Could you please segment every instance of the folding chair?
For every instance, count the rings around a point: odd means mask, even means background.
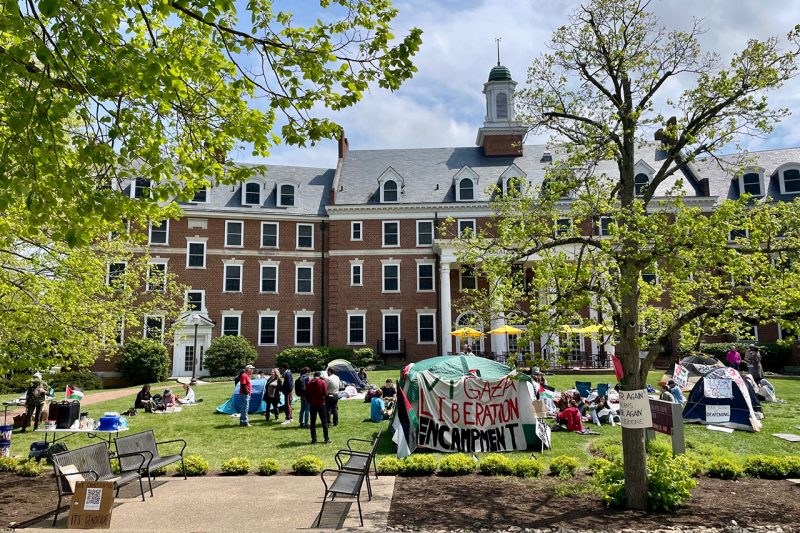
[[[588,396],[591,391],[591,382],[576,381],[575,386],[579,393],[580,397],[584,398],[588,397]]]

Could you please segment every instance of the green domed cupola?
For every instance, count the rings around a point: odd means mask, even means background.
[[[509,68],[499,64],[491,69],[488,80],[489,82],[498,81],[511,81],[512,79]]]

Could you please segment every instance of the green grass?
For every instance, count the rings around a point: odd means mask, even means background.
[[[302,455],[316,455],[325,461],[326,467],[334,466],[334,455],[350,437],[371,438],[380,427],[385,429],[389,423],[376,424],[368,422],[369,405],[357,400],[339,402],[339,426],[331,429],[332,445],[310,445],[310,432],[295,425],[284,426],[272,421],[268,426],[261,415],[251,417],[253,428],[239,428],[237,418],[216,413],[215,408],[229,399],[233,383],[226,382],[199,386],[195,393],[205,401],[176,413],[159,415],[142,413],[129,419],[131,433],[153,428],[159,441],[184,437],[188,442],[187,453],[201,455],[208,460],[212,471],[218,471],[223,461],[236,456],[247,457],[255,465],[267,456],[280,461],[282,471],[288,471],[293,460]],[[710,431],[699,425],[686,425],[687,448],[705,457],[721,455],[731,457],[753,454],[768,454],[783,455],[800,453],[797,445],[772,437],[772,433],[800,433],[796,426],[800,425],[800,379],[794,378],[773,379],[779,398],[786,400],[787,404],[765,404],[764,430],[760,433],[736,432],[729,434]],[[542,461],[547,466],[551,458],[564,454],[576,457],[584,468],[591,458],[588,449],[590,443],[601,438],[619,443],[621,428],[604,425],[591,427],[599,436],[584,436],[565,432],[553,433],[553,449],[545,454]],[[549,382],[560,390],[574,386],[574,381],[614,382],[614,375],[564,375],[548,377]],[[107,411],[123,412],[132,406],[134,395],[124,398],[87,406],[90,417],[97,418]],[[42,434],[15,434],[12,440],[12,455],[26,455],[31,441],[42,439]],[[381,383],[388,378],[397,379],[399,371],[370,371],[370,382]],[[393,445],[387,432],[379,447],[379,458],[393,454]],[[91,443],[85,435],[76,435],[65,441],[71,449]],[[651,372],[649,382],[654,385],[661,376],[661,372]],[[528,457],[530,452],[515,452],[512,457]],[[153,392],[162,392],[164,385],[159,385]],[[668,437],[659,435],[659,439],[668,442]]]

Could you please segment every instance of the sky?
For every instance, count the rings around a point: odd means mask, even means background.
[[[399,13],[393,24],[394,35],[401,38],[414,26],[423,30],[422,46],[414,61],[419,71],[396,92],[373,88],[356,106],[343,111],[324,113],[344,128],[351,149],[372,149],[473,146],[478,128],[483,124],[485,110],[483,84],[496,60],[495,38],[500,37],[500,61],[509,68],[520,89],[524,88],[531,60],[547,50],[547,42],[557,28],[565,23],[580,2],[561,0],[394,0]],[[784,37],[800,20],[800,2],[781,0],[653,0],[651,7],[668,30],[690,30],[693,17],[701,19],[707,31],[699,37],[703,50],[719,53],[724,66],[733,54],[745,48],[750,38],[765,39],[771,36]],[[768,138],[746,140],[743,145],[750,150],[800,146],[800,127],[795,126],[800,115],[800,77],[769,94],[771,104],[789,109],[793,115],[778,126]],[[336,166],[337,152],[336,141],[324,141],[306,150],[281,145],[273,149],[267,163],[332,168]],[[309,0],[286,0],[285,4],[299,10],[298,16],[318,16],[319,4]],[[665,95],[677,95],[683,87],[676,82],[665,91]],[[233,154],[236,161],[253,161],[245,151]],[[528,136],[527,143],[545,142],[547,138]],[[662,98],[659,110],[669,117],[669,111]]]

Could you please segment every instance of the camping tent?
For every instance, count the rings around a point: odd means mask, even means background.
[[[738,371],[725,367],[715,369],[701,377],[697,382],[689,395],[688,401],[683,411],[683,422],[692,422],[704,424],[710,424],[748,431],[760,431],[761,425],[759,418],[761,410],[761,405],[748,381],[742,378]]]
[[[353,367],[349,361],[342,359],[337,359],[330,362],[327,366],[326,371],[332,368],[334,369],[341,382],[341,388],[352,385],[358,390],[362,390],[366,388],[366,384],[359,378],[358,373]]]
[[[406,417],[416,425],[407,432],[416,436],[410,450],[417,447],[446,452],[507,451],[541,448],[543,440],[549,446],[549,428],[537,420],[532,407],[533,389],[529,376],[515,373],[506,365],[487,359],[471,356],[439,356],[408,365],[403,370],[398,384],[408,401],[412,416]]]
[[[266,404],[263,400],[264,392],[267,381],[266,379],[254,379],[251,381],[252,387],[250,403],[248,409],[248,413],[263,413],[266,409]],[[239,383],[235,385],[230,399],[216,409],[217,412],[227,414],[234,414],[239,412],[238,408],[239,404]],[[279,406],[284,406],[284,399],[282,394]]]
[[[708,356],[695,355],[682,358],[680,362],[681,366],[687,369],[688,373],[688,381],[687,386],[683,388],[686,391],[691,390],[702,376],[718,368],[723,368],[724,366],[718,359]],[[663,375],[659,381],[659,385],[666,384],[673,376],[674,366]]]

